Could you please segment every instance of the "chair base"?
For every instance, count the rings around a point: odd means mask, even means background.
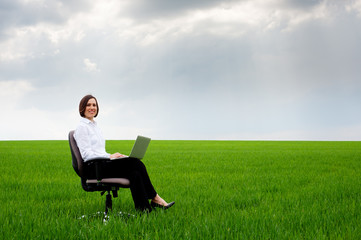
[[[105,214],[107,214],[109,209],[112,210],[112,197],[110,193],[110,192],[109,190],[106,196],[105,209]]]
[[[107,192],[106,196],[105,205],[105,211],[103,212],[98,212],[87,217],[88,216],[84,215],[77,219],[97,218],[100,217],[102,218],[102,222],[106,224],[109,220],[109,210],[112,210],[112,196],[110,192],[112,190],[108,190],[108,191],[105,191],[101,192],[101,195],[103,195]],[[135,215],[127,213],[120,212],[115,214],[115,216],[122,217],[135,217]],[[113,193],[113,197],[118,197],[118,194],[116,190],[113,190],[112,193]]]
[[[136,215],[128,213],[121,212],[121,211],[117,213],[112,213],[111,215],[104,213],[106,212],[100,212],[100,211],[93,214],[88,215],[84,215],[78,218],[78,220],[82,220],[97,219],[101,219],[101,221],[105,224],[107,224],[110,220],[112,218],[116,217],[120,217],[126,219],[133,217],[136,217]]]

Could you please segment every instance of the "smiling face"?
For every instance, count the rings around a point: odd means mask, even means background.
[[[92,121],[93,121],[93,119],[97,114],[97,103],[95,99],[93,98],[92,98],[88,100],[84,113],[85,117],[86,118]]]

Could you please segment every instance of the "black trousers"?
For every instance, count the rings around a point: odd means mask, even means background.
[[[145,166],[143,162],[138,159],[134,158],[124,158],[110,161],[102,163],[101,170],[103,178],[126,178],[130,180],[130,188],[134,203],[136,209],[141,210],[151,210],[149,199],[153,199],[157,194],[152,184],[148,174]],[[86,165],[86,174],[88,178],[96,178],[95,170],[95,166],[91,165]]]

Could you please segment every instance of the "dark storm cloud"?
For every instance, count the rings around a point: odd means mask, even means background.
[[[73,1],[67,0],[59,0],[32,2],[26,2],[18,0],[2,0],[0,3],[0,39],[6,36],[4,32],[8,29],[16,27],[30,26],[35,25],[39,23],[61,24],[65,22],[75,13],[83,11],[87,11],[91,6],[91,2],[86,0]]]
[[[232,5],[235,4],[253,2],[249,0],[199,0],[195,1],[189,0],[179,1],[157,0],[150,1],[144,0],[135,0],[131,2],[130,6],[124,14],[128,15],[136,20],[155,19],[162,19],[170,17],[177,16],[184,14],[190,11],[199,10],[206,10],[213,7],[228,8],[232,8]],[[281,0],[279,1],[274,1],[271,3],[264,2],[264,5],[268,5],[273,8],[286,8],[299,10],[303,11],[307,11],[325,1],[326,0]]]
[[[280,4],[286,7],[299,9],[303,9],[306,10],[316,6],[323,2],[325,2],[325,0],[282,0],[284,1],[280,1]]]
[[[243,2],[246,0],[200,0],[194,1],[190,0],[178,1],[156,0],[152,1],[142,0],[133,0],[131,6],[127,11],[134,19],[165,18],[180,15],[186,13],[187,11],[207,9],[216,6],[220,4],[230,4],[236,2]]]

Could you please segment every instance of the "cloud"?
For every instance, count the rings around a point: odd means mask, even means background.
[[[208,9],[225,1],[218,0],[203,0],[193,1],[189,0],[181,1],[176,1],[156,0],[151,2],[144,0],[134,0],[128,7],[125,12],[126,12],[134,18],[138,20],[157,19],[161,19],[168,18],[185,14],[189,11],[193,11],[195,9]],[[229,0],[230,1],[226,1],[230,3],[235,1]]]
[[[62,1],[58,0],[50,1],[37,0],[33,1],[9,0],[2,0],[0,6],[1,16],[0,20],[1,24],[1,28],[17,26],[21,27],[24,26],[38,25],[36,24],[46,22],[48,23],[61,24],[67,21],[70,16],[79,12],[85,11],[89,10],[90,5],[89,1],[84,0],[74,1]]]
[[[97,68],[97,64],[93,62],[92,62],[87,58],[84,59],[85,70],[89,72],[98,72],[101,71]]]
[[[348,132],[336,129],[349,129],[343,126],[358,126],[360,94],[359,68],[361,54],[359,45],[360,25],[358,2],[318,1],[245,1],[182,1],[178,2],[154,1],[98,1],[77,3],[56,1],[49,3],[52,8],[48,14],[39,10],[28,12],[24,8],[26,3],[31,10],[39,7],[45,10],[45,1],[4,1],[2,9],[12,16],[0,28],[0,77],[1,89],[9,90],[0,94],[2,100],[12,99],[15,105],[7,108],[7,125],[23,114],[29,116],[33,124],[54,130],[47,137],[61,138],[63,132],[75,127],[78,118],[77,105],[83,95],[91,93],[98,97],[102,110],[98,119],[107,138],[133,138],[139,131],[158,139],[223,139],[291,138],[326,136],[336,136],[327,132],[333,129],[346,139]],[[26,138],[38,138],[35,133],[24,128],[22,132]],[[24,13],[18,21],[14,16]],[[12,136],[11,130],[6,130],[7,136]],[[15,138],[22,138],[20,131]]]
[[[356,0],[352,1],[348,1],[345,7],[348,12],[356,12],[358,17],[361,17],[361,0]]]
[[[2,107],[7,109],[14,106],[18,105],[20,100],[22,100],[24,96],[35,90],[35,89],[29,81],[23,80],[17,80],[13,81],[0,81],[0,98],[1,102],[8,103],[6,104]]]

